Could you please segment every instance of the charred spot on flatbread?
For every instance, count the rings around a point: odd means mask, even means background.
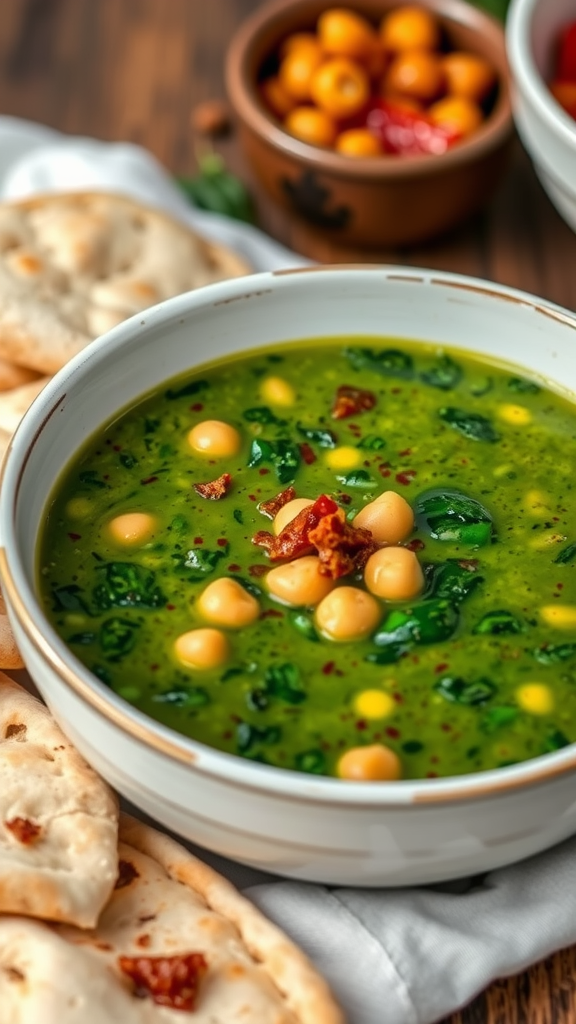
[[[119,870],[118,877],[114,887],[116,890],[124,888],[130,885],[135,879],[139,877],[139,873],[133,864],[129,861],[120,859],[118,864]]]

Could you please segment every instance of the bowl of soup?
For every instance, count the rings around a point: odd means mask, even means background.
[[[573,791],[576,760],[576,543],[573,482],[576,425],[575,316],[522,292],[455,275],[400,267],[335,267],[263,274],[174,298],[119,326],[71,362],[40,395],[16,434],[4,466],[0,507],[2,589],[28,669],[59,722],[90,763],[128,799],[175,831],[219,853],[288,876],[340,884],[383,885],[419,884],[474,873],[533,854],[576,831]]]

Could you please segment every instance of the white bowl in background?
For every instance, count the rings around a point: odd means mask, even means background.
[[[576,231],[576,121],[556,102],[546,83],[552,78],[554,53],[560,31],[563,26],[576,19],[576,0],[512,0],[506,23],[506,42],[513,83],[513,110],[518,132],[533,162],[537,174],[547,194],[564,220]]]
[[[576,745],[510,767],[460,777],[380,783],[351,783],[278,769],[226,754],[169,730],[125,702],[86,669],[60,639],[45,617],[36,591],[37,540],[54,482],[81,445],[116,413],[165,380],[207,360],[289,339],[351,335],[394,336],[443,343],[521,365],[576,392],[576,316],[523,293],[471,278],[401,267],[316,267],[224,282],[170,300],[125,322],[87,348],[52,380],[25,416],[5,460],[0,499],[0,571],[2,588],[18,643],[32,677],[64,730],[91,764],[129,800],[174,831],[217,852],[255,866],[302,879],[363,886],[421,884],[480,872],[532,855],[576,831]]]

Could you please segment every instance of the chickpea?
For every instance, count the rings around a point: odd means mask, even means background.
[[[301,49],[311,49],[321,54],[322,49],[317,35],[312,32],[298,32],[290,35],[283,42],[280,48],[280,57],[283,58],[289,54]]]
[[[378,156],[382,154],[382,147],[378,139],[367,129],[357,128],[359,129],[350,129],[343,132],[337,137],[335,149],[340,153],[347,156],[360,158]]]
[[[424,579],[420,564],[415,554],[407,548],[392,546],[378,550],[369,557],[364,572],[364,580],[370,592],[385,600],[410,600],[419,594],[423,589]]]
[[[191,448],[197,452],[215,458],[231,457],[237,454],[241,446],[241,436],[238,430],[226,422],[215,420],[206,420],[195,425],[188,434],[188,442]]]
[[[416,49],[429,50],[437,50],[440,44],[440,31],[438,23],[432,13],[420,7],[405,5],[384,16],[380,26],[380,37],[385,48],[392,51],[400,51]]]
[[[430,106],[427,114],[434,123],[462,136],[466,136],[477,130],[483,121],[483,113],[480,107],[472,101],[462,97],[450,96],[442,99]]]
[[[177,638],[174,645],[175,654],[180,662],[187,667],[199,670],[206,670],[219,667],[224,664],[230,658],[230,645],[226,636],[220,629],[202,628],[184,633]]]
[[[320,44],[325,53],[333,55],[362,59],[370,54],[374,45],[376,33],[369,22],[362,16],[350,10],[339,8],[333,8],[324,12],[318,19],[317,30]]]
[[[369,746],[352,748],[342,755],[337,764],[337,773],[340,778],[350,781],[364,782],[375,781],[398,781],[401,777],[401,765],[398,756],[389,748],[380,744],[374,744]]]
[[[279,511],[275,517],[273,523],[273,530],[276,535],[280,534],[285,527],[304,509],[315,503],[311,499],[303,498],[296,498],[291,501],[287,502]]]
[[[320,560],[316,555],[297,558],[290,562],[272,569],[266,576],[266,585],[271,595],[283,603],[294,607],[305,606],[315,606],[330,593],[334,586],[334,580],[329,577],[319,574]]]
[[[352,586],[340,586],[330,592],[319,604],[316,609],[316,623],[320,631],[329,639],[336,641],[353,641],[363,639],[370,635],[377,626],[381,616],[381,607],[374,597],[364,591]]]
[[[444,84],[444,74],[440,58],[436,54],[423,50],[408,50],[397,55],[392,61],[384,77],[384,93],[397,93],[427,102],[434,100],[442,91]]]
[[[314,103],[327,114],[336,119],[351,117],[360,111],[369,99],[370,85],[368,76],[362,67],[345,57],[336,57],[323,63],[315,72],[310,83],[310,94]]]
[[[92,516],[93,512],[93,504],[88,498],[78,497],[70,500],[66,505],[66,515],[70,518],[76,520],[83,520]]]
[[[153,537],[157,525],[155,517],[147,513],[133,512],[120,515],[111,520],[108,525],[108,531],[112,539],[116,544],[127,547],[134,547],[144,545]]]
[[[308,48],[303,47],[295,49],[287,54],[281,62],[278,73],[280,83],[288,94],[296,101],[300,103],[308,101],[311,95],[310,90],[312,77],[322,61],[322,55],[320,49]]]
[[[443,57],[441,61],[448,93],[469,99],[479,103],[484,99],[496,83],[496,74],[494,68],[482,57],[475,54],[459,51],[453,51]]]
[[[414,515],[411,507],[407,501],[395,491],[385,491],[359,511],[352,522],[354,526],[370,530],[377,543],[382,544],[396,544],[406,539],[412,531],[414,526]]]
[[[337,132],[333,119],[325,112],[316,108],[303,106],[295,108],[287,117],[284,123],[286,131],[300,140],[310,145],[322,147],[331,147],[335,140]]]
[[[234,579],[223,577],[209,584],[200,595],[197,604],[199,610],[206,620],[216,625],[234,629],[240,629],[251,624],[259,617],[260,607],[256,598]]]
[[[286,90],[278,76],[271,76],[262,83],[261,90],[264,101],[270,110],[278,119],[283,120],[294,107],[297,103],[294,99]]]
[[[271,376],[264,379],[261,385],[260,390],[261,397],[266,401],[274,405],[278,405],[288,407],[294,405],[296,401],[296,393],[292,385],[286,379],[276,376]],[[304,108],[309,110],[312,108]]]

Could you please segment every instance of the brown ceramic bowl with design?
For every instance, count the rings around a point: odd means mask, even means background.
[[[377,25],[385,12],[403,5],[397,0],[346,0],[336,3],[325,0],[273,0],[259,8],[243,23],[231,43],[227,58],[226,73],[229,95],[238,119],[241,142],[257,178],[273,199],[308,226],[337,243],[378,247],[407,245],[425,240],[449,230],[476,212],[491,196],[504,169],[512,131],[509,79],[503,28],[496,20],[462,0],[419,0],[419,4],[435,12],[450,48],[470,51],[487,58],[497,72],[498,86],[489,114],[475,132],[440,155],[352,157],[304,143],[287,133],[264,105],[258,88],[267,62],[276,53],[283,39],[297,31],[313,31],[320,13],[334,5],[358,11]]]

